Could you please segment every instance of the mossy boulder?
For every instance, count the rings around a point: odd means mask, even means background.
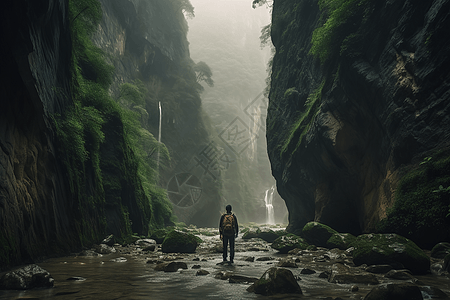
[[[345,250],[349,248],[351,243],[353,243],[356,239],[356,237],[349,233],[334,233],[328,240],[326,244],[327,248],[331,249],[336,248],[338,248],[342,250]]]
[[[201,240],[193,234],[185,233],[177,230],[173,230],[168,233],[163,242],[161,246],[162,252],[167,253],[194,253],[198,245]]]
[[[434,246],[431,251],[431,257],[436,258],[443,259],[446,255],[450,254],[450,243],[446,242],[441,242]]]
[[[242,239],[260,238],[265,241],[271,243],[275,241],[279,236],[279,234],[274,231],[270,229],[264,229],[262,230],[259,229],[255,230],[250,230],[243,235]]]
[[[357,237],[355,241],[350,245],[355,248],[353,254],[354,263],[357,265],[365,264],[370,265],[395,264],[401,263],[405,268],[410,270],[414,274],[425,274],[430,268],[430,258],[413,242],[406,238],[396,234],[365,234]]]
[[[280,268],[273,267],[268,270],[262,275],[260,279],[247,289],[247,291],[256,293],[257,294],[261,294],[266,296],[270,295],[281,294],[302,294],[302,291],[295,278],[292,272],[288,269]]]
[[[302,228],[302,233],[308,243],[311,244],[322,247],[327,247],[327,243],[333,234],[339,233],[337,231],[324,224],[316,222],[309,222]]]
[[[288,235],[281,236],[274,240],[272,244],[271,245],[272,248],[277,250],[281,253],[283,254],[287,253],[291,250],[298,248],[304,250],[310,245],[302,238],[293,234],[286,234]]]

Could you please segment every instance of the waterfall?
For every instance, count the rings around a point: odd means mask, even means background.
[[[162,112],[161,104],[162,103],[158,102],[159,110],[159,124],[158,141],[158,145],[157,162],[157,175],[159,179],[159,169],[160,153],[161,135],[161,130]]]
[[[270,187],[272,188],[266,190],[265,194],[265,198],[266,212],[266,223],[269,224],[275,224],[274,214],[273,201],[273,197],[275,190],[275,186]]]

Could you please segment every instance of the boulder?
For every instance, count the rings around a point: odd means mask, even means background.
[[[7,273],[2,276],[0,280],[0,289],[11,290],[25,290],[35,288],[49,288],[54,286],[54,280],[50,273],[43,269],[37,265],[32,264],[24,267]]]
[[[365,234],[357,237],[356,241],[351,245],[355,248],[353,252],[354,263],[357,265],[368,264],[366,265],[389,264],[393,264],[398,263],[404,266],[404,268],[409,269],[414,274],[425,274],[430,268],[430,259],[417,245],[408,239],[396,234]]]
[[[162,252],[167,253],[194,253],[198,245],[197,237],[191,234],[175,230],[173,230],[168,233],[163,242],[161,246]]]
[[[362,272],[358,269],[354,268],[351,268],[339,263],[337,263],[332,265],[331,271],[331,275],[329,278],[329,282],[333,283],[346,284],[352,283],[371,284],[378,284],[379,282],[376,276],[370,273]]]
[[[279,251],[279,252],[284,254],[289,252],[291,250],[298,248],[305,250],[308,246],[308,243],[302,238],[293,234],[286,234],[288,235],[281,236],[276,239],[271,245],[271,247]]]
[[[183,262],[163,262],[165,263],[160,263],[155,266],[154,270],[157,271],[171,272],[175,272],[179,269],[187,269],[187,264]]]
[[[337,248],[342,249],[340,250],[345,250],[349,248],[351,243],[353,243],[356,239],[356,237],[349,233],[335,233],[327,240],[326,244],[326,247],[330,249]]]
[[[117,252],[115,251],[117,250],[113,247],[106,244],[101,244],[99,245],[94,245],[93,248],[96,253],[103,254],[109,254]]]
[[[322,247],[327,247],[327,243],[333,234],[337,234],[338,232],[326,225],[316,222],[309,222],[302,228],[302,233],[308,243],[311,244]]]
[[[404,283],[400,284],[384,284],[376,287],[371,290],[364,298],[364,300],[423,300],[421,291],[418,286],[410,283]]]
[[[431,251],[431,257],[436,258],[442,259],[445,258],[446,255],[450,254],[450,243],[446,242],[441,242],[434,246]]]
[[[295,278],[291,271],[283,268],[279,268],[273,267],[268,270],[263,274],[261,278],[248,288],[247,291],[256,293],[257,294],[267,295],[284,294],[292,293],[297,294],[302,294],[302,291]]]
[[[297,264],[291,259],[287,258],[288,259],[284,259],[280,260],[277,266],[280,267],[294,268],[298,268]]]
[[[305,268],[299,273],[305,275],[315,274],[317,272],[313,270],[308,268]]]
[[[196,276],[204,276],[209,274],[211,273],[205,270],[201,269],[202,270],[198,270],[196,273]]]
[[[242,260],[249,262],[254,262],[255,258],[256,257],[246,257]]]
[[[409,270],[392,270],[385,274],[386,279],[387,278],[402,280],[413,280],[414,278],[411,274]]]

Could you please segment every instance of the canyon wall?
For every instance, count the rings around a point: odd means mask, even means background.
[[[318,4],[316,0],[274,0],[271,37],[276,50],[271,77],[270,100],[267,121],[267,137],[269,156],[279,192],[285,201],[289,211],[289,230],[294,231],[302,228],[306,222],[314,220],[325,223],[342,232],[361,233],[375,230],[380,220],[384,219],[395,202],[395,193],[401,180],[411,169],[418,168],[425,157],[431,156],[438,151],[447,151],[450,139],[449,97],[450,93],[449,56],[450,45],[445,33],[450,24],[450,1],[347,1],[341,8]],[[448,240],[449,234],[447,229],[433,241]],[[313,35],[326,22],[325,29]]]

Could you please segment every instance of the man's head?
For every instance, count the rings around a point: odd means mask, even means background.
[[[230,213],[232,209],[232,206],[231,205],[227,205],[226,208],[227,213]]]

